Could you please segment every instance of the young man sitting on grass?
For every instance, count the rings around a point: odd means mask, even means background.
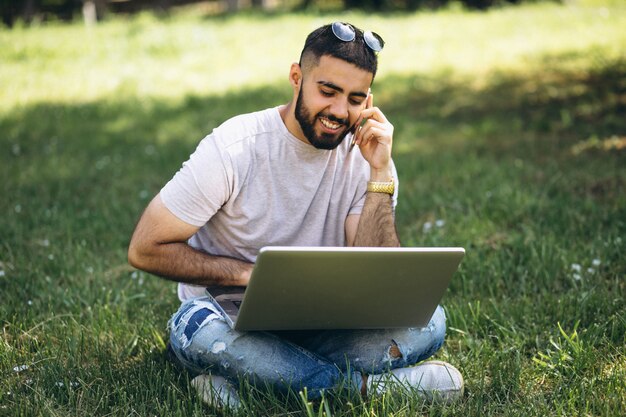
[[[258,251],[265,246],[399,246],[394,220],[398,178],[391,158],[393,127],[380,109],[374,106],[370,89],[377,70],[377,54],[385,44],[379,36],[339,22],[314,30],[307,38],[298,63],[292,64],[288,76],[293,89],[293,99],[285,105],[229,119],[200,142],[195,152],[146,208],[133,234],[129,249],[129,263],[138,268],[178,282],[178,294],[182,304],[170,321],[170,347],[183,366],[201,374],[192,381],[206,401],[236,407],[240,404],[235,387],[242,378],[282,391],[306,389],[310,399],[320,398],[321,392],[347,383],[365,394],[376,394],[392,387],[414,388],[428,398],[456,399],[462,395],[463,381],[458,369],[438,360],[412,366],[430,357],[442,346],[445,334],[445,314],[439,306],[426,328],[414,329],[306,331],[290,336],[268,332],[239,332],[232,329],[204,292],[207,286],[247,286]]]

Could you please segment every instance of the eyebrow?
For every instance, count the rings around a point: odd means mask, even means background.
[[[340,93],[344,93],[344,89],[331,82],[327,81],[318,81],[317,84],[323,86],[330,88]],[[356,91],[358,92],[353,92],[349,93],[349,96],[355,96],[360,97],[367,98],[367,93],[363,92],[360,92]]]

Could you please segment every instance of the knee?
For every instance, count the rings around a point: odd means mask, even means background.
[[[443,308],[440,304],[436,309],[428,325],[428,329],[434,333],[434,338],[442,341],[445,337],[446,331],[446,316]]]
[[[432,330],[435,330],[445,336],[446,332],[446,313],[442,306],[438,305],[435,311],[432,316],[428,325]]]
[[[182,304],[178,311],[174,314],[168,324],[170,331],[170,345],[174,354],[185,367],[197,372],[204,372],[209,368],[213,368],[215,364],[213,359],[224,352],[227,348],[230,342],[229,338],[232,331],[220,312],[208,299],[199,298],[188,301]]]
[[[217,335],[221,333],[219,329],[224,328],[225,330],[229,328],[219,310],[209,301],[205,299],[193,299],[182,304],[178,311],[173,315],[169,323],[170,331],[170,339],[174,347],[183,350],[187,349],[195,339],[204,334],[210,334]]]
[[[440,349],[444,342],[446,330],[446,316],[443,308],[438,306],[426,327],[388,330],[380,332],[362,332],[364,339],[353,339],[359,342],[354,343],[349,362],[354,369],[367,373],[379,373],[386,369],[409,366],[430,357]]]
[[[446,331],[446,317],[444,309],[439,305],[425,328],[412,328],[402,335],[398,335],[398,338],[394,340],[389,350],[389,355],[392,359],[392,367],[408,366],[421,361],[431,356],[439,350],[444,343]]]

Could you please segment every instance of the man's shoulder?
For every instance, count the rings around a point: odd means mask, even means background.
[[[250,138],[265,134],[270,134],[276,131],[280,130],[278,110],[275,108],[271,108],[263,110],[235,116],[227,120],[214,130],[213,134],[222,146],[229,146]]]

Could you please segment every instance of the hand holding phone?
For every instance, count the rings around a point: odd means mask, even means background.
[[[358,145],[362,155],[370,165],[372,172],[372,176],[389,177],[390,175],[391,151],[393,139],[393,126],[387,119],[380,109],[374,106],[373,98],[373,94],[370,92],[366,100],[366,106],[357,120],[355,132],[351,146]],[[388,178],[381,181],[388,181]]]
[[[349,151],[350,153],[356,144],[357,134],[361,129],[364,123],[365,119],[360,115],[356,122],[354,126],[354,134],[349,147]],[[366,99],[366,105],[365,109],[370,109],[373,105],[373,95],[369,89],[368,91],[368,95]]]

